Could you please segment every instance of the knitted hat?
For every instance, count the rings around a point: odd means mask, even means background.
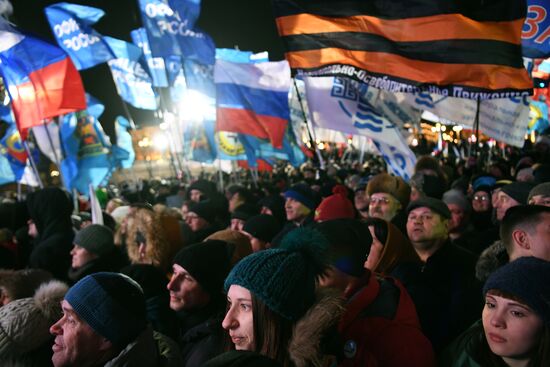
[[[348,191],[344,185],[335,185],[332,190],[333,194],[323,200],[316,210],[315,213],[315,221],[324,221],[341,218],[355,218],[355,211],[353,203],[347,198]]]
[[[502,187],[501,191],[508,195],[519,203],[524,205],[528,203],[528,196],[530,192],[535,186],[535,184],[527,182],[513,182],[509,184]]]
[[[0,307],[0,360],[4,360],[7,357],[16,357],[32,351],[38,348],[50,340],[51,336],[49,329],[62,315],[60,304],[68,288],[67,284],[54,280],[40,286],[32,298],[24,298],[13,301],[4,306]]]
[[[483,288],[484,295],[490,290],[499,290],[517,297],[523,301],[539,315],[546,325],[550,326],[550,284],[548,280],[550,277],[550,262],[534,257],[521,257],[505,265],[498,269],[490,275]]]
[[[370,196],[375,193],[386,193],[391,195],[400,202],[403,208],[407,207],[409,201],[411,190],[410,186],[401,178],[396,176],[392,176],[386,173],[380,173],[372,178],[369,182],[367,186],[367,194]]]
[[[474,191],[474,192],[479,190],[479,187],[484,186],[488,187],[490,188],[494,186],[496,182],[495,178],[491,176],[481,176],[477,178],[472,182],[472,187]]]
[[[270,242],[279,232],[281,228],[280,224],[273,216],[265,214],[261,214],[250,218],[247,220],[243,227],[243,231],[248,233],[252,236],[266,242]]]
[[[451,214],[447,206],[443,201],[434,198],[426,197],[412,202],[408,205],[407,210],[407,216],[414,209],[422,207],[426,207],[439,214],[446,219],[451,219]]]
[[[230,259],[230,269],[239,261],[243,258],[249,255],[253,252],[252,247],[250,241],[248,237],[242,233],[238,231],[229,229],[225,229],[214,233],[207,237],[206,240],[219,240],[225,242],[227,246],[228,252]]]
[[[210,200],[206,200],[196,203],[192,203],[189,209],[189,212],[193,212],[206,221],[211,224],[215,223],[216,213],[216,209]]]
[[[529,193],[527,202],[529,202],[530,201],[532,197],[536,196],[541,195],[544,197],[550,197],[550,182],[547,182],[539,184],[532,189]]]
[[[211,196],[217,192],[216,185],[215,183],[204,179],[198,179],[189,186],[188,192],[191,192],[191,190],[197,190],[201,192],[210,200]]]
[[[315,294],[316,278],[326,269],[325,252],[328,245],[326,240],[322,234],[310,228],[298,228],[288,233],[284,238],[280,247],[257,252],[241,260],[232,270],[225,282],[226,293],[230,286],[235,284],[246,288],[258,298],[262,300],[270,310],[289,320],[298,320],[314,302]]]
[[[452,204],[456,205],[462,209],[463,211],[467,212],[471,211],[471,207],[470,203],[463,193],[461,191],[454,189],[447,191],[443,196],[442,201],[446,204]]]
[[[331,264],[338,269],[346,274],[358,277],[362,275],[365,271],[364,265],[372,243],[372,238],[368,226],[360,221],[355,219],[336,219],[317,224],[316,228],[325,236],[329,244],[328,251],[328,257]]]
[[[100,272],[86,276],[69,289],[65,297],[67,301],[78,315],[82,319],[96,332],[110,341],[117,347],[123,347],[136,338],[145,328],[147,323],[145,299],[142,289],[136,282],[127,276],[118,273]]]
[[[256,215],[260,213],[260,209],[259,207],[253,204],[247,203],[245,203],[240,205],[236,208],[235,209],[231,215],[231,219],[240,219],[245,221],[249,219],[251,217]]]
[[[281,218],[285,218],[285,202],[283,198],[279,195],[272,195],[264,198],[259,201],[259,205],[262,207],[265,207],[271,210],[273,214],[277,219]]]
[[[306,184],[300,183],[293,186],[287,191],[284,193],[285,199],[290,198],[298,201],[311,210],[315,209],[318,203],[316,196],[312,189]]]
[[[73,243],[96,255],[101,256],[111,251],[114,247],[114,235],[110,228],[103,225],[96,224],[92,224],[77,232],[74,238]]]
[[[221,294],[223,287],[223,282],[229,271],[229,254],[226,242],[218,240],[206,240],[206,241],[185,247],[176,254],[173,263],[182,266],[209,294],[214,295]]]

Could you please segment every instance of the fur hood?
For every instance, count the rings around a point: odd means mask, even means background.
[[[486,281],[491,274],[493,272],[505,264],[509,262],[509,258],[505,247],[502,241],[498,240],[482,252],[476,264],[476,278],[483,283]]]
[[[331,332],[336,332],[338,323],[345,311],[345,300],[341,294],[334,290],[320,290],[317,295],[317,301],[300,320],[296,323],[291,340],[288,347],[291,360],[298,367],[314,366],[318,367],[326,365],[331,356],[327,355],[322,347],[325,341],[329,339]]]

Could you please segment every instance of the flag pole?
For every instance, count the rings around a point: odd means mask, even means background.
[[[310,128],[305,110],[301,96],[295,78],[292,78],[295,89],[302,113],[303,121],[305,123],[308,134],[310,141],[310,143],[314,149],[318,157],[321,169],[325,169],[325,164],[321,154],[317,146],[315,138],[315,133],[313,127]]]
[[[480,113],[480,100],[478,97],[476,100],[477,105],[476,108],[476,112],[474,124],[475,128],[475,134],[474,153],[477,159],[479,153],[478,149],[479,145],[479,125],[480,121],[479,117]]]
[[[54,156],[55,162],[58,167],[62,183],[64,187],[68,187],[64,176],[61,167],[61,161],[58,156],[57,152],[53,143],[53,139],[52,138],[45,120],[43,120],[43,126],[46,132],[49,144]],[[50,123],[56,123],[56,121],[57,117]]]
[[[26,151],[32,168],[39,185],[39,186],[42,190],[44,187],[43,183],[39,175],[39,173],[35,162],[30,151],[27,140],[23,140],[25,141],[22,141],[23,145],[24,146]]]

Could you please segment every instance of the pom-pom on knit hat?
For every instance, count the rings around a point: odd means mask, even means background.
[[[315,211],[314,221],[324,221],[343,218],[355,218],[355,210],[352,202],[348,198],[348,191],[344,185],[335,185],[332,189],[333,195],[326,197],[321,203]]]
[[[123,347],[136,338],[145,328],[147,324],[145,298],[142,289],[134,280],[123,274],[106,272],[100,272],[86,276],[69,289],[65,298],[79,317],[85,321],[95,332],[109,340],[117,347]]]
[[[111,251],[114,247],[114,235],[111,229],[106,226],[97,224],[92,224],[77,232],[74,238],[73,243],[96,255],[101,256]]]
[[[56,280],[42,284],[37,290],[33,297],[17,299],[0,308],[0,360],[4,360],[4,358],[17,357],[34,350],[38,348],[50,340],[51,336],[49,329],[62,315],[60,304],[68,288],[66,284]]]
[[[324,236],[316,230],[308,228],[298,228],[288,233],[284,238],[279,248],[260,251],[246,257],[237,264],[230,273],[225,282],[225,290],[228,291],[231,285],[238,285],[247,289],[263,302],[272,311],[289,320],[298,320],[315,301],[315,293],[316,279],[327,267],[325,256],[328,243]]]
[[[490,275],[483,288],[484,295],[491,290],[498,290],[517,297],[527,304],[543,321],[548,326],[550,326],[550,284],[548,280],[550,277],[550,262],[534,257],[521,257],[498,269]]]

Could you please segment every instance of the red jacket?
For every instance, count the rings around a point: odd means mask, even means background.
[[[422,333],[414,304],[406,290],[397,280],[387,277],[374,276],[369,273],[344,292],[347,299],[346,311],[339,323],[339,331],[344,344],[344,358],[338,366],[345,367],[353,366],[370,367],[428,367],[435,366],[435,356],[430,342]]]

